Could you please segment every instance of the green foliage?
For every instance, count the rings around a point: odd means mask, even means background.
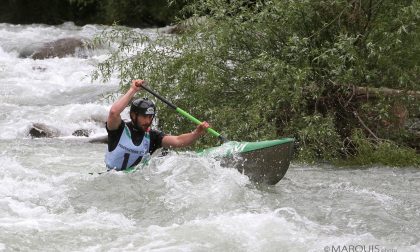
[[[341,145],[340,137],[336,130],[334,123],[334,117],[330,115],[325,117],[318,115],[302,117],[302,121],[298,122],[302,125],[296,125],[295,129],[299,129],[298,133],[300,141],[300,145],[303,146],[302,151],[299,152],[299,159],[306,162],[313,162],[321,159],[330,160],[334,160],[338,158]]]
[[[112,72],[117,72],[124,90],[132,78],[144,78],[160,93],[169,98],[176,104],[200,118],[210,121],[215,128],[231,139],[240,141],[269,139],[282,136],[294,136],[300,143],[300,157],[309,160],[334,160],[342,153],[343,141],[350,138],[352,129],[374,127],[380,119],[369,121],[370,117],[379,115],[386,116],[390,100],[380,104],[360,102],[352,92],[352,84],[403,89],[419,90],[418,80],[420,75],[418,60],[420,46],[419,33],[420,8],[419,1],[358,1],[336,0],[311,1],[307,0],[252,1],[196,0],[183,9],[183,16],[193,16],[189,20],[181,23],[183,32],[175,36],[163,35],[153,38],[116,27],[102,36],[102,40],[119,42],[119,46],[109,59],[100,64],[96,77],[109,77]],[[175,134],[191,129],[192,125],[171,112],[162,108],[159,116],[161,128]],[[214,140],[206,137],[204,144],[214,144]],[[364,127],[361,120],[367,122]]]
[[[345,161],[338,162],[338,164],[343,165],[372,165],[379,164],[391,166],[415,166],[420,167],[420,155],[416,154],[415,150],[405,147],[396,145],[396,144],[390,141],[382,140],[378,142],[374,142],[366,138],[360,130],[356,130],[352,137],[354,143],[357,147],[357,153],[351,158]]]

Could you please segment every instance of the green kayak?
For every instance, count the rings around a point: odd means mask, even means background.
[[[273,185],[279,182],[283,178],[287,171],[293,154],[294,138],[283,138],[283,139],[254,142],[238,142],[230,141],[220,146],[211,148],[198,152],[199,155],[217,157],[222,158],[222,165],[228,167],[234,167],[249,177],[251,181]]]
[[[254,142],[241,142],[229,141],[220,146],[210,148],[196,152],[201,156],[219,158],[222,160],[222,166],[227,167],[233,167],[249,177],[252,182],[263,183],[273,185],[277,183],[283,178],[287,171],[293,154],[294,138],[283,138],[283,139]],[[140,166],[148,165],[148,160],[147,160],[134,167],[124,170],[125,173],[132,173],[138,170]]]

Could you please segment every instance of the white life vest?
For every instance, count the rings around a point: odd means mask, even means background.
[[[149,152],[150,146],[150,136],[149,132],[145,132],[142,142],[139,146],[134,145],[131,137],[131,133],[127,125],[124,125],[124,129],[122,133],[119,141],[116,148],[112,152],[107,151],[105,158],[105,162],[108,169],[124,170],[133,166],[133,165],[137,160],[141,160],[141,158]]]

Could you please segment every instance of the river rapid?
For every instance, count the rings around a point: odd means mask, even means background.
[[[83,57],[72,56],[39,60],[18,57],[19,53],[29,46],[71,36],[92,38],[105,27],[90,25],[79,27],[67,23],[59,26],[0,24],[0,251],[326,251],[393,251],[420,251],[420,168],[367,167],[345,168],[325,166],[292,164],[284,179],[274,186],[257,185],[232,168],[222,168],[217,160],[197,156],[187,152],[171,153],[164,157],[152,157],[149,166],[134,174],[107,173],[101,175],[88,173],[103,171],[106,145],[88,143],[88,138],[72,136],[74,130],[83,129],[90,131],[90,138],[106,134],[104,123],[111,103],[105,96],[118,92],[118,79],[112,78],[108,83],[90,82],[90,74],[98,62],[106,57],[107,50],[96,50]],[[58,128],[58,137],[33,139],[28,134],[33,123],[40,123]],[[153,34],[154,30],[138,30]]]

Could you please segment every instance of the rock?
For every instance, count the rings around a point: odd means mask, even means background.
[[[39,46],[34,46],[36,47],[31,46],[22,50],[19,55],[20,58],[30,57],[34,59],[43,59],[57,57],[61,58],[70,55],[75,55],[78,51],[82,51],[91,48],[89,41],[85,39],[69,37],[70,38],[64,38],[60,39],[50,42],[45,43]]]
[[[165,27],[165,29],[162,29],[158,31],[158,32],[166,34],[180,34],[184,32],[185,32],[185,26],[181,24],[179,24],[177,25]]]
[[[74,136],[80,136],[89,137],[89,136],[92,131],[93,130],[85,129],[79,129],[75,131],[71,134]]]
[[[29,131],[29,135],[34,138],[47,138],[58,137],[60,134],[59,130],[53,127],[40,123],[34,123]]]
[[[189,29],[192,25],[197,24],[202,25],[206,25],[207,19],[205,16],[200,16],[202,17],[192,17],[181,22],[176,25],[167,27],[162,30],[163,33],[174,34],[179,34],[183,33]]]
[[[46,67],[36,66],[37,67],[33,66],[32,69],[32,70],[41,72],[45,72],[47,68]]]
[[[107,144],[108,142],[108,135],[104,135],[106,136],[102,136],[90,139],[89,142],[90,143],[100,143]]]
[[[32,54],[34,54],[35,51],[43,45],[40,43],[35,43],[28,46],[27,46],[21,50],[20,51],[18,57],[21,58],[30,58]]]

